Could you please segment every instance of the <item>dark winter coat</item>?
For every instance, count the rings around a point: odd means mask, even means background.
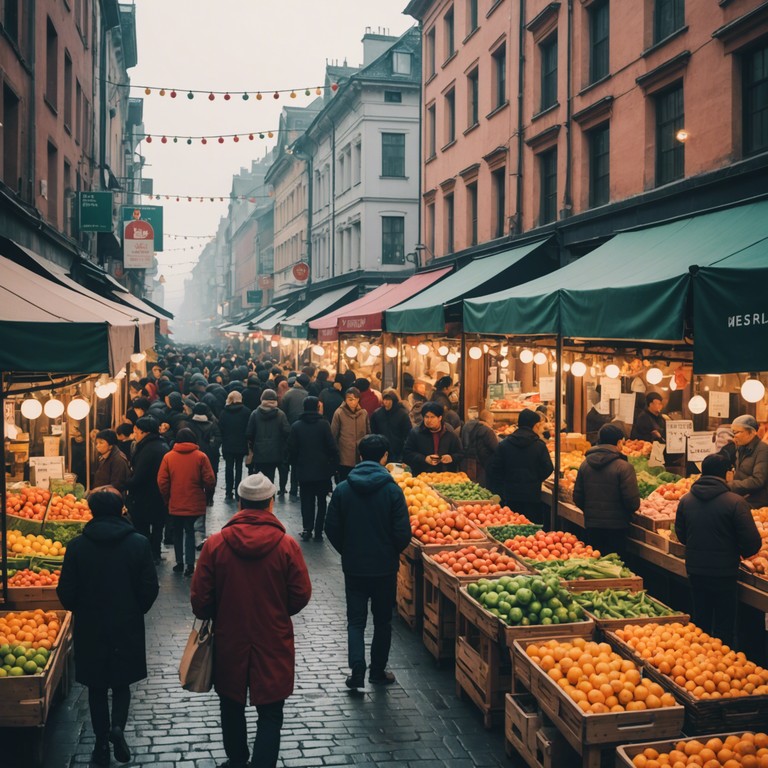
[[[640,508],[640,498],[635,470],[624,455],[614,445],[599,445],[588,450],[585,461],[580,466],[575,483],[573,495],[575,504],[584,511],[585,528],[614,529],[628,529],[632,513]]]
[[[346,576],[361,577],[378,577],[396,574],[399,566],[399,555],[412,538],[408,511],[404,495],[389,472],[377,462],[363,461],[352,470],[347,479],[337,486],[330,501],[325,524],[325,531],[333,547],[341,554],[342,568]]]
[[[170,448],[160,435],[150,434],[135,445],[132,461],[132,475],[126,482],[126,489],[128,493],[128,509],[134,521],[158,523],[162,521],[167,514],[167,507],[160,493],[157,481],[158,473],[163,458]]]
[[[546,445],[533,430],[527,427],[520,427],[512,434],[501,441],[488,469],[488,476],[491,489],[502,496],[503,502],[514,509],[516,504],[527,504],[541,501],[541,484],[553,471],[553,465]]]
[[[248,452],[247,430],[251,412],[248,408],[238,402],[225,406],[219,420],[219,428],[222,440],[221,447],[222,455],[234,455],[245,456]]]
[[[337,447],[332,435],[330,426],[320,413],[305,412],[291,427],[289,442],[290,464],[295,467],[299,482],[310,482],[314,483],[327,482],[330,491],[330,479],[337,469],[339,456]]]
[[[286,415],[278,408],[269,408],[261,405],[251,413],[247,429],[247,439],[253,453],[253,463],[274,463],[279,464],[285,462],[287,458],[288,440],[290,433],[290,427]]]
[[[410,430],[403,449],[403,460],[411,469],[415,476],[424,472],[458,472],[463,458],[463,449],[459,438],[450,426],[443,424],[443,429],[439,436],[438,451],[434,449],[433,433],[423,425]],[[436,453],[440,456],[447,455],[451,456],[453,462],[446,464],[431,465],[426,462],[426,457]]]
[[[768,506],[768,444],[764,443],[756,436],[748,445],[736,449],[734,460],[734,479],[729,485],[730,490],[746,498],[750,505],[755,508]]]
[[[125,456],[117,445],[111,447],[109,452],[105,458],[99,457],[97,460],[98,464],[94,475],[92,487],[96,488],[101,486],[110,485],[122,492],[125,490],[126,482],[130,476],[130,468],[129,463]]]
[[[675,523],[675,531],[680,542],[686,545],[686,569],[689,574],[736,578],[740,557],[751,557],[761,549],[761,538],[751,513],[750,505],[739,495],[729,491],[725,481],[717,477],[704,475],[693,484],[690,492],[683,496],[678,505]]]
[[[360,406],[353,412],[345,402],[334,414],[331,424],[331,431],[338,448],[340,465],[346,467],[354,467],[358,461],[358,451],[357,447],[361,439],[370,433],[370,423],[368,413]]]
[[[242,404],[251,411],[252,411],[260,405],[260,399],[262,391],[261,387],[257,385],[252,385],[250,384],[242,390]]]
[[[85,686],[110,687],[127,685],[147,677],[144,618],[158,595],[158,580],[148,540],[137,532],[126,517],[98,517],[86,524],[82,533],[67,546],[57,591],[58,597],[65,609],[74,612],[74,644],[76,680]]]
[[[383,435],[388,439],[390,445],[389,460],[395,462],[401,462],[404,444],[412,427],[409,415],[402,403],[393,403],[392,409],[388,410],[383,406],[379,407],[370,418],[371,432]]]
[[[162,496],[168,507],[169,514],[173,516],[194,517],[206,514],[207,501],[212,495],[217,482],[210,461],[205,453],[194,443],[181,442],[174,445],[172,450],[164,456],[158,474],[158,483]]]
[[[643,440],[647,442],[664,441],[665,437],[666,422],[661,415],[657,416],[653,414],[646,408],[636,416],[630,435],[631,439]],[[661,438],[653,435],[653,431],[657,431],[661,433]]]
[[[472,419],[464,426],[461,433],[461,440],[464,451],[465,459],[475,459],[480,466],[487,466],[498,446],[499,440],[493,429],[482,421]]]
[[[285,700],[293,691],[295,666],[294,630],[291,618],[307,605],[311,596],[311,585],[308,572],[299,546],[286,532],[280,521],[270,511],[244,509],[236,514],[219,533],[212,534],[205,543],[193,576],[190,595],[193,612],[198,618],[214,618],[214,685],[218,694],[241,704],[246,704],[246,691],[250,691],[250,704],[259,705]]]
[[[333,387],[329,387],[322,390],[319,395],[319,399],[323,404],[323,416],[330,424],[336,411],[344,402],[344,398],[342,392]]]
[[[196,435],[199,449],[204,452],[209,459],[213,466],[219,461],[220,449],[222,442],[222,435],[217,421],[205,420],[196,420],[193,418],[189,423],[189,427]]]
[[[303,401],[309,395],[307,391],[297,383],[283,395],[279,408],[286,414],[289,424],[295,423],[304,412]]]

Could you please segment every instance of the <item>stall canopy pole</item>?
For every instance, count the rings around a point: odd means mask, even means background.
[[[460,369],[459,410],[464,421],[467,421],[466,395],[467,379],[467,354],[466,335],[462,328],[460,347],[461,353],[460,362],[461,360]]]
[[[2,551],[0,557],[2,565],[2,596],[4,605],[8,603],[8,573],[7,550],[7,529],[6,506],[6,472],[5,449],[5,403],[4,380],[4,372],[0,371],[0,416],[0,441],[2,448],[0,455],[0,469],[2,469],[0,492],[0,501],[2,505],[0,509],[0,547]]]
[[[556,338],[556,355],[557,375],[555,381],[556,392],[555,415],[555,428],[554,432],[555,440],[554,483],[552,498],[552,504],[550,512],[550,530],[556,530],[557,513],[559,506],[560,469],[561,459],[561,436],[562,414],[563,374],[563,342],[562,335],[558,334]]]

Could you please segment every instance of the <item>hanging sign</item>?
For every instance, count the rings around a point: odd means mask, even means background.
[[[556,398],[556,377],[552,376],[544,376],[539,378],[539,393],[541,401],[546,402],[553,402]]]
[[[721,392],[709,391],[709,413],[711,417],[720,418],[730,418],[730,395],[726,392]]]
[[[29,462],[31,473],[30,481],[36,486],[47,489],[49,488],[50,479],[63,479],[64,471],[64,456],[54,456],[52,457],[30,457]]]
[[[300,282],[304,282],[308,279],[309,275],[309,266],[306,262],[301,262],[293,265],[292,272],[293,276],[296,280]]]
[[[155,205],[140,205],[136,206],[121,206],[121,219],[124,228],[125,223],[135,220],[138,218],[148,223],[152,226],[154,234],[154,249],[157,253],[163,251],[163,206]]]
[[[709,455],[715,452],[715,432],[695,432],[688,436],[687,443],[687,458],[689,462],[700,462]]]
[[[113,209],[113,192],[95,191],[83,191],[77,193],[78,213],[77,219],[80,232],[109,232],[113,231],[112,213]]]
[[[125,269],[152,269],[154,257],[154,230],[150,222],[139,219],[125,223],[123,235],[123,263]]]
[[[601,391],[601,398],[612,400],[619,400],[621,395],[621,380],[617,378],[615,379],[608,377],[601,377],[600,381]]]
[[[693,420],[676,420],[666,422],[666,442],[667,452],[672,454],[683,453],[686,449],[686,438],[693,433]]]
[[[664,449],[664,444],[663,444],[654,440],[648,462],[649,467],[661,467],[665,466]]]
[[[626,424],[633,424],[634,420],[636,399],[635,393],[622,393],[619,398],[619,405],[617,419]]]

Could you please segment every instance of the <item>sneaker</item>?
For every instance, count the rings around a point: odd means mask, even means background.
[[[365,667],[364,666],[352,670],[352,674],[347,677],[345,683],[349,689],[356,689],[363,688],[365,683]]]
[[[191,577],[194,573],[194,565],[190,566],[187,566],[185,570],[184,571],[184,576],[187,577]]]
[[[304,531],[301,531],[300,536],[303,541],[308,541],[312,538],[312,534],[311,531],[306,530],[302,530]]]
[[[286,494],[285,488],[277,492],[277,496],[280,497],[284,497]]]
[[[129,746],[128,746],[121,728],[116,726],[111,729],[109,738],[113,745],[114,758],[119,762],[124,763],[130,762],[131,758],[131,752]]]
[[[184,567],[183,563],[177,563],[172,569],[174,573],[179,573],[183,572],[184,568]]]
[[[381,672],[371,672],[369,675],[369,683],[377,685],[390,685],[396,683],[396,677],[392,672],[385,670]]]
[[[111,761],[109,741],[105,739],[103,740],[97,740],[91,755],[91,764],[95,766],[104,767],[109,766]]]

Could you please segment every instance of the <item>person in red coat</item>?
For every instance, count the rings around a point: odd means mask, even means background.
[[[360,390],[360,407],[367,411],[369,418],[381,405],[381,399],[371,387],[370,380],[363,378],[359,378],[354,382],[354,386]]]
[[[309,575],[299,546],[273,514],[276,486],[261,472],[246,477],[238,487],[241,509],[221,530],[206,540],[191,585],[191,604],[195,617],[214,620],[214,687],[220,699],[222,733],[228,768],[275,768],[278,760],[284,701],[293,693],[295,666],[294,632],[291,618],[308,604],[312,593]],[[250,704],[257,707],[258,726],[250,764],[245,714],[246,692],[250,693]]]
[[[184,576],[191,576],[195,567],[195,521],[206,514],[208,500],[214,492],[216,480],[209,458],[198,447],[196,434],[190,429],[184,428],[178,431],[173,449],[164,455],[159,469],[157,480],[160,492],[174,521],[173,526],[174,545],[176,561],[173,571],[177,573],[184,571]],[[186,571],[183,567],[186,558]]]

